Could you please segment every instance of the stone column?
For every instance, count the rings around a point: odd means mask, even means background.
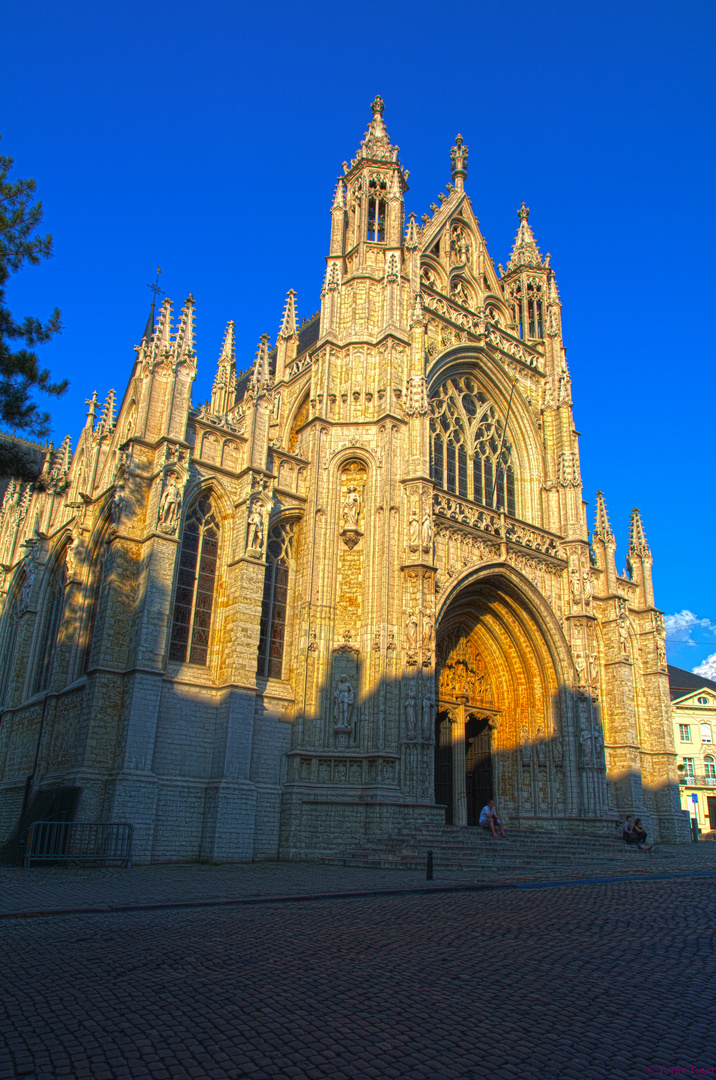
[[[464,704],[460,704],[455,711],[452,729],[453,802],[453,824],[460,826],[467,826],[466,775],[465,728],[466,721]]]

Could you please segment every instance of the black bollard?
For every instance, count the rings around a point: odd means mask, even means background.
[[[428,850],[427,855],[426,880],[431,881],[433,880],[433,854],[432,850]]]

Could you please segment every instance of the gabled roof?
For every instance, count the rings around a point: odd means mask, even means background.
[[[668,664],[668,673],[671,699],[673,700],[691,694],[701,689],[706,689],[716,693],[716,682],[705,677]]]

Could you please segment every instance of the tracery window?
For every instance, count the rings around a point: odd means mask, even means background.
[[[472,376],[453,377],[441,385],[431,400],[431,476],[439,487],[487,506],[506,510],[509,515],[515,516],[515,486],[510,443],[503,439],[503,425],[495,407],[478,388]]]
[[[175,599],[169,660],[206,666],[207,661],[215,585],[219,537],[219,522],[210,496],[204,493],[188,513],[183,533]]]
[[[49,686],[59,633],[60,626],[65,606],[65,593],[67,582],[66,565],[63,557],[56,567],[50,582],[43,629],[40,646],[40,656],[35,681],[35,692],[45,690]]]
[[[279,523],[271,528],[268,539],[260,629],[257,675],[280,679],[282,675],[288,599],[289,574],[293,528],[292,523]]]

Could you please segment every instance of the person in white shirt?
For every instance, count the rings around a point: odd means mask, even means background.
[[[496,826],[500,831],[502,837],[506,839],[506,835],[500,819],[496,813],[496,808],[494,800],[490,800],[488,803],[481,811],[479,819],[479,825],[486,830],[490,830],[493,836],[497,837]]]

